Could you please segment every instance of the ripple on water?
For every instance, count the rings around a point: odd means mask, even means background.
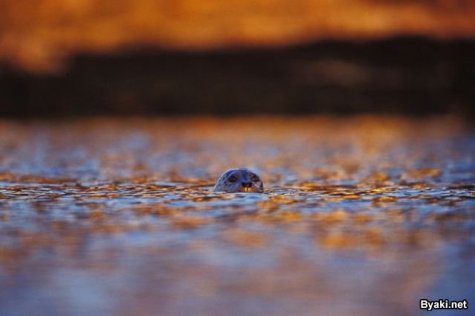
[[[254,313],[269,305],[276,314],[308,313],[309,303],[336,314],[348,312],[347,308],[366,315],[412,313],[417,309],[415,298],[444,296],[454,290],[464,298],[473,298],[475,282],[457,283],[461,275],[473,276],[473,249],[475,238],[475,137],[454,119],[415,121],[398,118],[363,118],[348,119],[311,118],[305,119],[245,119],[92,120],[50,123],[0,123],[0,274],[5,281],[0,286],[0,311],[30,313],[41,305],[47,313],[69,312],[80,305],[82,311],[118,313],[160,311],[165,314],[188,313],[217,314],[237,307],[236,314]],[[266,193],[217,193],[211,191],[216,178],[222,171],[234,166],[245,166],[257,171],[263,177]]]

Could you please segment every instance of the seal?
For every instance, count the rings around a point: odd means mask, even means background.
[[[245,168],[234,168],[228,170],[221,175],[217,181],[213,191],[218,192],[226,192],[230,193],[237,192],[255,192],[260,193],[264,192],[263,183],[259,176],[253,172]]]

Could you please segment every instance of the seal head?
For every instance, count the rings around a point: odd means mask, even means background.
[[[213,190],[213,191],[218,192],[226,192],[230,193],[235,192],[254,192],[261,193],[264,191],[263,184],[259,176],[253,172],[245,168],[233,168],[235,169],[230,169],[223,173],[219,178]]]

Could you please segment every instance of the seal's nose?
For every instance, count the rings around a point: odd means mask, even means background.
[[[242,182],[242,187],[247,188],[253,187],[252,186],[252,182]]]

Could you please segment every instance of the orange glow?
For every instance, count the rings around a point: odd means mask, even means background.
[[[51,70],[61,65],[61,60],[76,52],[107,52],[126,47],[151,46],[179,49],[209,49],[283,45],[327,38],[336,39],[371,38],[398,35],[420,35],[446,38],[459,37],[472,37],[475,33],[475,4],[470,0],[450,1],[441,0],[427,1],[354,0],[314,0],[298,1],[276,0],[236,0],[224,1],[212,0],[204,1],[190,0],[162,1],[146,0],[118,0],[114,1],[72,0],[65,1],[49,0],[0,0],[0,60],[34,71]]]

